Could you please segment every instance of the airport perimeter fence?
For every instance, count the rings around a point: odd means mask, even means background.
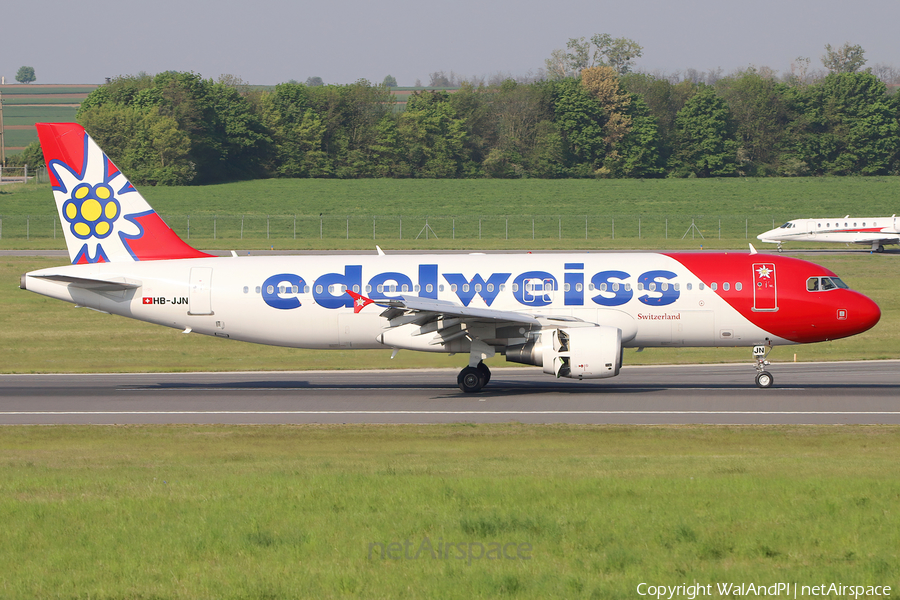
[[[330,240],[495,240],[613,240],[626,239],[649,240],[704,240],[727,239],[754,240],[758,234],[782,224],[782,220],[773,216],[707,215],[576,215],[554,216],[543,215],[489,216],[391,216],[387,215],[351,216],[259,215],[189,215],[163,214],[163,219],[182,239],[223,240],[298,240],[307,239]],[[63,233],[57,215],[0,215],[0,240],[63,238]]]

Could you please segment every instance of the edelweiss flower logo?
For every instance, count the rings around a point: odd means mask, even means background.
[[[63,212],[66,219],[70,224],[73,234],[80,239],[87,239],[94,237],[101,239],[106,238],[113,230],[114,221],[121,215],[121,207],[109,185],[102,183],[92,186],[86,183],[82,183],[73,190],[71,198],[64,203]]]
[[[66,231],[67,244],[74,263],[86,263],[107,262],[111,260],[135,260],[125,241],[141,238],[144,230],[134,221],[137,216],[150,209],[131,185],[93,141],[86,134],[82,134],[84,142],[84,156],[64,156],[70,160],[81,158],[80,164],[72,164],[60,159],[51,160],[47,165],[58,181],[54,186],[54,194]]]
[[[772,270],[767,267],[760,267],[757,271],[759,277],[762,278],[769,278],[771,274]]]

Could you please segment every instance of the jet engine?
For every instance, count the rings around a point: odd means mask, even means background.
[[[507,347],[506,352],[506,361],[541,366],[544,372],[561,377],[580,379],[589,379],[613,377],[619,374],[622,363],[622,331],[618,328],[606,326],[543,330],[532,340],[522,345]]]

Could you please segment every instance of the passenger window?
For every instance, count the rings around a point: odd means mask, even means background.
[[[430,293],[433,292],[433,284],[427,284],[426,287],[426,292]]]
[[[582,292],[583,290],[583,284],[579,283],[577,283],[576,286],[576,292]]]
[[[724,282],[726,283],[723,283],[723,290],[725,291],[729,291],[730,289],[730,285],[728,282]]]
[[[705,288],[704,283],[700,282],[698,285],[698,289],[702,291]]]
[[[487,283],[487,291],[489,292],[493,292],[494,290],[494,284],[489,283],[488,285]],[[480,291],[480,283],[477,287],[477,291]]]
[[[735,290],[737,291],[741,291],[742,289],[742,283],[740,282],[736,282],[735,285]]]
[[[627,291],[631,291],[631,285],[630,283],[626,283],[625,286],[625,290]]]
[[[248,286],[244,286],[243,289],[243,293],[246,294],[249,292],[249,288]]]
[[[480,284],[476,284],[475,287],[475,291],[477,292],[481,292],[482,290],[482,285]]]
[[[692,289],[692,283],[687,283],[686,286],[687,291],[691,291]]]
[[[274,287],[273,285],[269,285],[268,287],[267,285],[267,293],[269,294],[273,294],[274,292]]]
[[[256,286],[255,291],[257,294],[261,293],[261,288],[260,286]]]
[[[712,291],[716,291],[718,287],[716,282],[714,282],[710,284],[710,287]]]

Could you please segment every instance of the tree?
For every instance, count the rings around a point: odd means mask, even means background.
[[[23,66],[19,68],[16,77],[16,81],[25,84],[31,83],[35,81],[36,77],[34,68],[29,66]]]
[[[810,173],[818,175],[890,175],[900,144],[900,127],[894,102],[887,94],[886,85],[869,72],[857,73],[832,73],[821,83],[805,88],[792,98],[793,108],[799,116],[791,128],[793,144],[789,150],[791,158],[799,159],[808,165]]]
[[[716,83],[716,89],[727,103],[736,127],[736,134],[746,157],[752,164],[753,168],[775,165],[781,140],[789,120],[784,98],[784,84],[777,83],[771,78],[762,77],[755,69],[751,68],[745,71],[725,78]]]
[[[608,34],[595,34],[591,39],[596,48],[594,56],[594,63],[598,65],[604,65],[612,67],[620,76],[630,72],[634,59],[642,57],[643,48],[636,41],[626,38],[613,38]]]
[[[674,153],[670,160],[670,166],[676,175],[701,177],[728,176],[736,174],[737,168],[736,164],[738,145],[734,138],[734,129],[728,107],[724,100],[718,96],[713,88],[703,85],[696,94],[687,101],[676,117],[675,146]]]
[[[553,83],[553,101],[554,121],[563,137],[567,154],[566,162],[572,176],[581,177],[594,176],[595,172],[600,166],[606,154],[606,147],[604,126],[607,120],[607,116],[602,105],[590,91],[584,87],[579,79],[568,78]]]
[[[315,77],[310,77],[306,79],[305,85],[312,87],[324,86],[324,82],[322,78],[317,76],[313,76]]]
[[[642,56],[642,48],[636,41],[626,38],[613,38],[608,34],[595,34],[589,42],[582,38],[570,38],[567,44],[568,52],[558,49],[553,51],[550,58],[545,60],[546,70],[552,79],[562,79],[568,77],[578,76],[583,69],[599,66],[611,66],[620,76],[630,72],[634,59]],[[593,44],[594,50],[590,52]]]
[[[387,75],[384,79],[382,85],[386,87],[397,87],[398,85],[396,78],[391,75]]]
[[[863,48],[859,45],[850,45],[848,41],[840,49],[832,49],[832,45],[828,44],[824,47],[826,52],[821,58],[824,65],[830,73],[854,73],[860,70],[866,61]]]
[[[406,111],[400,115],[398,131],[407,153],[406,161],[410,164],[414,176],[426,178],[446,178],[457,177],[471,170],[472,166],[465,152],[466,140],[466,123],[459,118],[446,92],[415,92],[408,100]]]

